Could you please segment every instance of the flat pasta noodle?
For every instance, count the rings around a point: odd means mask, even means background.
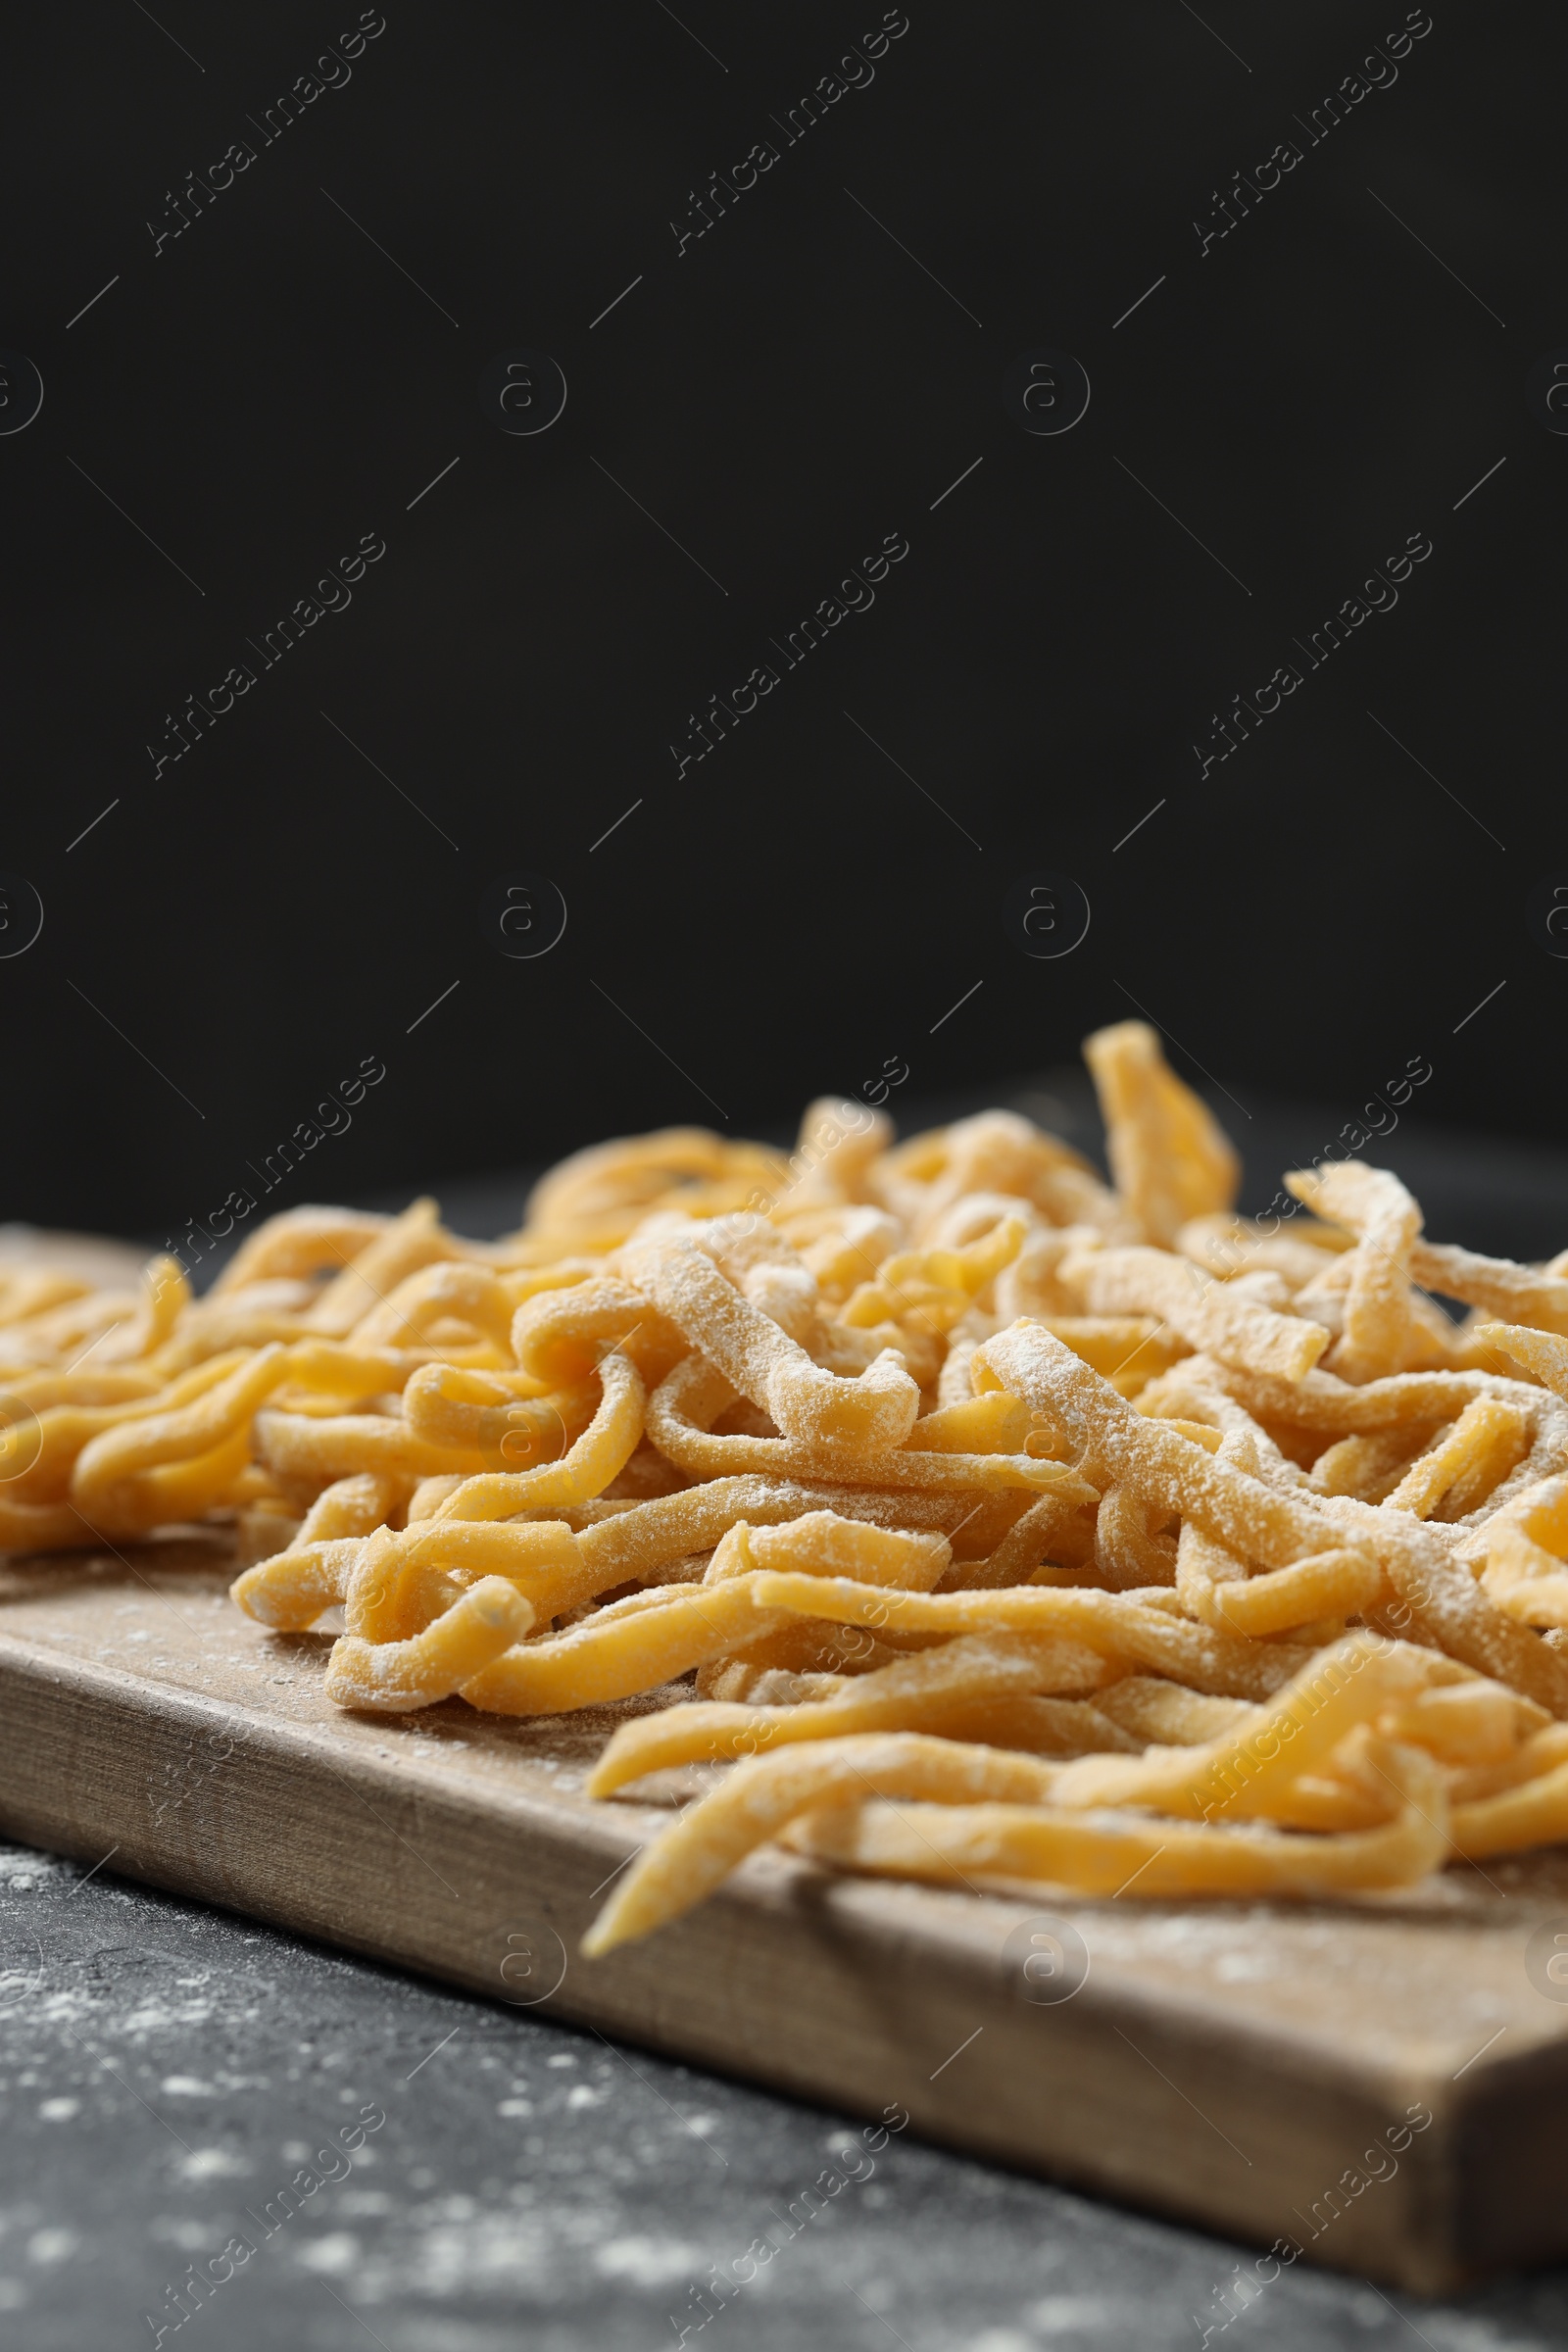
[[[1411,1278],[1427,1290],[1468,1303],[1502,1321],[1531,1326],[1541,1331],[1568,1336],[1568,1277],[1482,1254],[1451,1245],[1434,1245],[1420,1240],[1412,1247],[1410,1264]]]
[[[1176,1584],[1192,1615],[1219,1630],[1264,1638],[1331,1617],[1345,1617],[1367,1608],[1384,1587],[1381,1567],[1368,1552],[1347,1548],[1327,1549],[1274,1570],[1249,1577],[1244,1562],[1190,1519],[1183,1527],[1178,1549]]]
[[[1447,1520],[1459,1517],[1505,1478],[1529,1451],[1530,1432],[1527,1415],[1516,1405],[1495,1396],[1473,1397],[1441,1442],[1422,1454],[1384,1500],[1392,1510],[1405,1510],[1422,1519],[1436,1514]]]
[[[760,1570],[837,1576],[898,1590],[928,1592],[938,1584],[951,1562],[952,1548],[944,1535],[884,1529],[871,1523],[845,1518],[830,1510],[819,1510],[776,1526],[753,1530],[745,1520],[735,1523],[715,1549],[704,1581],[710,1584]]]
[[[1101,1693],[1097,1702],[1101,1711],[1144,1743],[1200,1745],[1239,1724],[1257,1720],[1251,1703],[1194,1692],[1184,1686],[1161,1677],[1128,1675]]]
[[[307,1311],[308,1326],[326,1337],[344,1339],[409,1276],[438,1259],[458,1256],[452,1238],[440,1228],[434,1201],[422,1197],[372,1238],[331,1278]]]
[[[1144,1899],[1199,1895],[1310,1897],[1413,1885],[1446,1857],[1448,1811],[1441,1775],[1419,1751],[1389,1745],[1381,1751],[1377,1767],[1401,1805],[1385,1825],[1306,1836],[1262,1828],[1205,1829],[1190,1825],[1151,1824],[1118,1813],[1076,1814],[1039,1805],[870,1805],[833,1808],[805,1817],[799,1838],[787,1829],[786,1839],[816,1858],[874,1873],[1009,1891],[1038,1881],[1088,1894],[1115,1896],[1138,1885]]]
[[[740,1476],[716,1480],[628,1507],[581,1529],[578,1541],[582,1555],[604,1571],[604,1589],[634,1578],[655,1576],[669,1561],[713,1548],[741,1519],[754,1526],[784,1523],[823,1509],[884,1527],[933,1530],[952,1536],[973,1512],[963,1498],[947,1495],[913,1496]]]
[[[926,1594],[896,1592],[840,1579],[761,1572],[754,1583],[759,1604],[902,1634],[965,1633],[985,1630],[1059,1634],[1113,1656],[1145,1664],[1217,1696],[1259,1697],[1279,1689],[1302,1663],[1303,1651],[1281,1643],[1260,1643],[1200,1626],[1148,1605],[1141,1595],[1039,1586]]]
[[[1057,1778],[1053,1799],[1059,1804],[1131,1804],[1202,1820],[1263,1816],[1290,1821],[1294,1785],[1322,1766],[1356,1729],[1379,1715],[1393,1699],[1425,1691],[1434,1674],[1446,1664],[1416,1648],[1362,1634],[1314,1656],[1268,1704],[1210,1742],[1167,1750],[1152,1747],[1139,1759],[1090,1758]]]
[[[1177,1079],[1164,1060],[1156,1032],[1144,1022],[1126,1021],[1104,1028],[1086,1042],[1085,1053],[1105,1121],[1107,1154],[1118,1193],[1129,1216],[1152,1242],[1168,1246],[1191,1217],[1231,1207],[1241,1173],[1239,1158],[1203,1102]]]
[[[1295,1381],[1313,1368],[1329,1344],[1329,1335],[1320,1325],[1298,1315],[1278,1312],[1236,1284],[1206,1277],[1187,1259],[1163,1249],[1130,1248],[1087,1250],[1065,1261],[1062,1279],[1077,1287],[1091,1315],[1148,1316],[1170,1328],[1193,1347],[1228,1361]]]
[[[724,1656],[766,1634],[774,1620],[756,1603],[756,1578],[748,1577],[714,1588],[669,1586],[654,1596],[654,1606],[639,1606],[641,1595],[606,1607],[564,1633],[511,1648],[463,1686],[464,1695],[483,1711],[520,1715],[556,1714],[637,1694],[662,1687],[709,1660]]]
[[[420,1632],[452,1591],[487,1578],[504,1577],[528,1599],[533,1617],[543,1621],[595,1597],[597,1586],[593,1569],[582,1560],[574,1534],[560,1522],[524,1523],[445,1520],[439,1517],[415,1524],[401,1534],[382,1527],[363,1544],[353,1579],[344,1597],[348,1633],[374,1642],[397,1642]]]
[[[255,1417],[256,1457],[285,1480],[316,1488],[361,1472],[414,1474],[416,1478],[458,1469],[469,1478],[486,1468],[478,1450],[434,1444],[419,1437],[398,1416],[380,1413],[317,1415],[265,1408]]]
[[[1529,1400],[1540,1427],[1554,1432],[1553,1443],[1568,1446],[1568,1422],[1543,1372],[1538,1386],[1527,1377],[1511,1377],[1501,1348],[1493,1348],[1496,1368],[1423,1371],[1383,1376],[1357,1387],[1319,1367],[1293,1383],[1204,1357],[1201,1367],[1204,1378],[1272,1425],[1281,1422],[1326,1438],[1396,1431],[1450,1421],[1478,1395],[1501,1395]],[[1482,1326],[1477,1339],[1494,1327]],[[1568,1372],[1567,1350],[1561,1360]]]
[[[1410,1348],[1414,1319],[1410,1260],[1422,1224],[1420,1208],[1395,1174],[1348,1160],[1287,1175],[1287,1187],[1320,1217],[1348,1226],[1358,1239],[1347,1261],[1348,1275],[1333,1369],[1357,1382],[1402,1370]]]
[[[590,1795],[607,1795],[633,1780],[674,1765],[755,1754],[771,1745],[877,1730],[925,1731],[949,1727],[960,1716],[972,1721],[993,1701],[1058,1693],[1062,1680],[1100,1667],[1093,1654],[1065,1642],[969,1637],[908,1656],[863,1676],[848,1679],[843,1688],[818,1701],[780,1706],[712,1703],[676,1708],[630,1723],[615,1733],[586,1785]],[[1075,1705],[1061,1720],[1065,1732],[1083,1710]],[[1102,1717],[1098,1726],[1114,1742],[1116,1729]],[[956,1738],[975,1738],[974,1732],[957,1731]]]
[[[1477,1861],[1568,1838],[1568,1759],[1549,1770],[1498,1793],[1455,1806],[1452,1818],[1453,1850],[1464,1859]]]

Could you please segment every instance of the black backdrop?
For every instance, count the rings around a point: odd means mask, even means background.
[[[7,583],[4,1211],[125,1231],[172,1231],[217,1207],[367,1061],[384,1071],[268,1204],[543,1158],[600,1135],[670,1120],[773,1128],[809,1093],[906,1067],[911,1100],[1058,1063],[1090,1025],[1147,1009],[1188,1072],[1355,1106],[1413,1055],[1432,1063],[1423,1107],[1449,1123],[1560,1137],[1567,970],[1537,909],[1568,858],[1558,768],[1568,446],[1525,377],[1567,343],[1559,10],[1464,6],[1317,5],[864,6],[424,7],[220,9],[89,5],[11,16],[6,41],[8,419],[42,410],[0,443]],[[515,367],[505,413],[478,390],[494,362]],[[1003,398],[1013,363],[1037,367],[1027,412]]]

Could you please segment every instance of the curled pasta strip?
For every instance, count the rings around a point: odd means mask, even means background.
[[[422,1439],[494,1456],[492,1467],[521,1469],[559,1461],[590,1423],[600,1399],[598,1384],[586,1381],[540,1397],[532,1393],[537,1385],[528,1375],[476,1372],[437,1362],[417,1368],[403,1391],[403,1416],[409,1427]]]
[[[395,1511],[407,1503],[409,1492],[408,1482],[389,1475],[361,1474],[339,1480],[322,1492],[312,1504],[298,1530],[298,1541],[309,1542],[368,1534],[391,1519]]]
[[[617,1348],[610,1349],[600,1363],[601,1399],[586,1429],[558,1460],[515,1473],[491,1473],[469,1479],[439,1506],[440,1518],[502,1519],[525,1510],[580,1503],[600,1494],[624,1468],[643,1434],[646,1395],[643,1381],[631,1359]]]
[[[967,1424],[951,1422],[933,1433],[917,1421],[906,1444],[895,1449],[865,1450],[847,1459],[840,1448],[778,1438],[715,1435],[702,1425],[732,1401],[736,1393],[725,1375],[694,1354],[678,1364],[648,1401],[648,1436],[661,1452],[695,1477],[710,1478],[752,1473],[790,1478],[833,1478],[879,1488],[983,1493],[1023,1490],[1052,1493],[1070,1502],[1094,1501],[1096,1492],[1066,1464],[1026,1452],[964,1452],[941,1442],[949,1431],[963,1432]],[[991,1414],[991,1427],[1011,1426],[1023,1440],[1030,1435],[1029,1415],[1014,1405],[1004,1424]],[[966,1427],[985,1435],[984,1418]],[[947,1416],[939,1411],[926,1419],[941,1424]],[[989,1405],[990,1398],[973,1398],[971,1404]]]
[[[1417,1455],[1423,1451],[1430,1434],[1426,1429],[1406,1427],[1341,1439],[1325,1449],[1314,1461],[1308,1484],[1316,1492],[1328,1494],[1348,1494],[1372,1503],[1381,1503],[1394,1492]]]
[[[92,1505],[89,1523],[95,1532],[122,1540],[145,1535],[158,1527],[203,1520],[218,1505],[242,1497],[244,1478],[250,1466],[250,1435],[243,1425],[202,1454],[147,1468],[97,1495]]]
[[[318,1495],[285,1548],[248,1568],[230,1587],[230,1596],[248,1614],[276,1630],[305,1631],[329,1606],[344,1600],[362,1548],[362,1540],[383,1526],[409,1500],[409,1481],[386,1475],[362,1474],[335,1481]]]
[[[1280,1568],[1250,1576],[1247,1563],[1189,1517],[1182,1526],[1177,1550],[1176,1589],[1189,1614],[1212,1627],[1257,1638],[1345,1618],[1370,1606],[1384,1592],[1383,1571],[1372,1554],[1339,1546],[1312,1553]],[[1232,1425],[1216,1447],[1220,1459],[1255,1476],[1261,1471],[1269,1441],[1231,1405]]]
[[[1545,1330],[1535,1330],[1500,1321],[1481,1324],[1475,1332],[1475,1341],[1494,1358],[1517,1367],[1544,1384],[1560,1397],[1568,1398],[1568,1340]]]
[[[1118,1202],[1078,1152],[1014,1112],[989,1110],[912,1139],[888,1152],[867,1174],[866,1196],[896,1211],[918,1241],[933,1235],[956,1201],[978,1192],[1001,1192],[1029,1202],[1055,1225],[1083,1224],[1109,1231],[1124,1220]]]
[[[895,1252],[883,1261],[872,1280],[858,1284],[842,1309],[841,1322],[851,1327],[873,1327],[883,1322],[912,1323],[944,1337],[951,1333],[981,1295],[1016,1257],[1029,1229],[1029,1220],[1014,1210],[998,1218],[989,1231],[959,1247],[930,1247],[916,1251]]]
[[[1066,1260],[1063,1279],[1077,1286],[1091,1314],[1098,1316],[1152,1316],[1194,1347],[1220,1359],[1294,1382],[1310,1372],[1328,1346],[1330,1336],[1319,1323],[1275,1311],[1245,1291],[1240,1281],[1226,1283],[1205,1277],[1193,1263],[1162,1250],[1140,1248],[1087,1250]]]
[[[1125,1676],[1098,1695],[1097,1704],[1102,1712],[1138,1739],[1141,1744],[1202,1745],[1239,1725],[1258,1722],[1259,1710],[1248,1702],[1200,1694],[1162,1677]]]
[[[916,1421],[904,1451],[926,1451],[967,1457],[1029,1453],[1031,1439],[1035,1440],[1034,1454],[1043,1457],[1050,1449],[1026,1409],[1000,1390],[976,1396],[965,1382],[963,1395],[948,1399]]]
[[[1177,1583],[1177,1553],[1175,1544],[1152,1532],[1150,1511],[1129,1487],[1113,1484],[1102,1497],[1096,1524],[1094,1559],[1102,1583],[1109,1590],[1130,1590]]]
[[[1434,1245],[1418,1240],[1411,1251],[1411,1276],[1423,1288],[1470,1304],[1503,1322],[1536,1327],[1544,1332],[1568,1336],[1568,1279],[1561,1270],[1544,1272],[1505,1259],[1497,1259],[1449,1245]]]
[[[345,1600],[364,1546],[362,1537],[349,1536],[328,1539],[295,1540],[286,1549],[251,1566],[229,1588],[230,1596],[250,1617],[275,1631],[307,1631],[328,1608]]]
[[[1358,1549],[1331,1548],[1250,1579],[1244,1563],[1190,1522],[1183,1530],[1178,1550],[1177,1588],[1190,1611],[1202,1622],[1256,1639],[1362,1612],[1376,1601],[1384,1588],[1381,1568],[1371,1555]]]
[[[74,1469],[85,1446],[106,1431],[181,1408],[206,1394],[248,1360],[240,1350],[199,1366],[166,1384],[153,1380],[150,1391],[98,1404],[65,1395],[56,1402],[48,1391],[29,1398],[19,1382],[12,1391],[36,1418],[34,1438],[25,1450],[33,1456],[8,1483],[16,1499],[36,1502],[62,1501],[69,1495]],[[61,1376],[51,1377],[51,1389],[58,1394],[62,1386]]]
[[[140,1358],[152,1354],[169,1337],[192,1297],[182,1266],[172,1257],[161,1254],[150,1259],[143,1271],[138,1308],[133,1318],[107,1332],[96,1353],[104,1365]]]
[[[247,1237],[212,1285],[210,1297],[217,1299],[244,1290],[259,1282],[281,1278],[302,1279],[329,1269],[336,1273],[365,1251],[368,1245],[387,1230],[391,1220],[381,1214],[307,1205],[277,1213]]]
[[[436,1260],[457,1255],[456,1244],[440,1227],[434,1201],[421,1198],[370,1239],[327,1284],[307,1316],[311,1328],[326,1337],[344,1339],[410,1275]]]
[[[81,1283],[27,1280],[19,1296],[13,1294],[13,1315],[0,1318],[0,1364],[19,1372],[41,1370],[67,1372],[90,1353],[95,1370],[137,1362],[173,1323],[189,1310],[189,1293],[181,1270],[173,1259],[156,1258],[147,1264],[139,1290],[95,1290]]]
[[[1188,1350],[1190,1344],[1172,1331],[1161,1318],[1149,1315],[1102,1315],[1047,1314],[1035,1317],[1128,1398],[1137,1397],[1152,1380],[1163,1374]],[[1009,1304],[1008,1312],[1014,1316],[1021,1308]]]
[[[469,1262],[438,1259],[407,1275],[387,1297],[375,1302],[352,1328],[352,1340],[361,1347],[406,1348],[425,1342],[439,1323],[453,1320],[468,1326],[507,1357],[510,1353],[511,1325],[516,1302],[514,1286],[486,1267]]]
[[[385,1414],[314,1414],[264,1408],[255,1417],[254,1442],[257,1458],[280,1477],[317,1491],[329,1483],[357,1474],[405,1475],[415,1480],[456,1470],[466,1479],[486,1468],[478,1449],[436,1445],[417,1437],[401,1418]]]
[[[1483,1587],[1499,1607],[1523,1624],[1544,1628],[1568,1628],[1568,1477],[1544,1479],[1498,1510],[1468,1544],[1482,1568]]]
[[[1226,1364],[1205,1356],[1199,1365],[1205,1383],[1243,1403],[1251,1414],[1272,1426],[1283,1423],[1329,1440],[1449,1422],[1478,1395],[1498,1395],[1523,1402],[1535,1413],[1537,1429],[1557,1431],[1568,1445],[1568,1420],[1563,1420],[1564,1404],[1544,1390],[1507,1377],[1499,1358],[1497,1370],[1474,1369],[1397,1373],[1356,1387],[1320,1368],[1294,1384]],[[1195,1366],[1186,1363],[1181,1369],[1191,1377]]]
[[[511,1330],[511,1342],[517,1367],[538,1382],[540,1395],[592,1377],[607,1348],[617,1348],[638,1367],[648,1385],[656,1385],[687,1350],[688,1343],[657,1310],[640,1290],[617,1278],[604,1277],[530,1296],[516,1308]]]
[[[172,1378],[214,1357],[277,1343],[288,1344],[305,1336],[303,1317],[298,1305],[261,1305],[237,1299],[232,1305],[203,1299],[182,1315],[174,1331],[145,1362],[165,1378]]]
[[[1552,1768],[1500,1792],[1454,1806],[1451,1831],[1453,1850],[1464,1859],[1479,1861],[1496,1855],[1562,1841],[1568,1835],[1568,1760],[1557,1760]]]
[[[642,1272],[661,1310],[723,1372],[737,1391],[767,1411],[788,1438],[843,1455],[885,1451],[902,1446],[914,1426],[919,1404],[919,1390],[895,1353],[887,1349],[854,1380],[823,1370],[767,1316],[750,1303],[703,1250],[688,1243],[649,1246],[654,1264]]]
[[[860,1102],[823,1097],[808,1104],[801,1123],[798,1152],[799,1174],[779,1199],[775,1214],[787,1225],[813,1209],[860,1201],[870,1169],[893,1141],[892,1120]]]
[[[437,1518],[412,1524],[404,1533],[380,1528],[361,1549],[357,1571],[345,1597],[347,1630],[371,1642],[400,1641],[417,1632],[445,1605],[451,1592],[487,1577],[500,1576],[514,1584],[529,1601],[536,1625],[594,1597],[600,1588],[592,1564],[584,1562],[577,1537],[561,1521],[517,1522],[445,1520]]]
[[[1160,1422],[1136,1412],[1061,1344],[1041,1328],[1021,1321],[976,1351],[977,1376],[987,1384],[1005,1388],[1042,1412],[1054,1415],[1068,1432],[1087,1474],[1101,1484],[1124,1483],[1144,1500],[1184,1514],[1237,1551],[1274,1567],[1332,1545],[1335,1532],[1314,1505],[1268,1487]]]
[[[1082,1569],[1094,1556],[1099,1517],[1092,1525],[1079,1510],[1058,1495],[1049,1494],[1028,1505],[986,1558],[967,1563],[945,1580],[963,1589],[988,1589],[1027,1584],[1048,1559],[1071,1569]]]
[[[1330,1271],[1335,1255],[1351,1246],[1349,1236],[1308,1217],[1294,1224],[1289,1232],[1268,1233],[1262,1224],[1234,1215],[1212,1213],[1190,1220],[1176,1235],[1175,1248],[1209,1272],[1227,1279],[1242,1271],[1260,1270],[1279,1274],[1293,1293],[1322,1280]]]
[[[85,1518],[124,1521],[132,1481],[149,1481],[163,1466],[180,1464],[193,1469],[196,1461],[234,1441],[239,1445],[238,1465],[249,1458],[248,1426],[261,1403],[288,1376],[288,1350],[273,1345],[235,1367],[194,1401],[123,1422],[91,1438],[76,1457],[71,1481],[71,1499]],[[163,1491],[149,1484],[148,1494]]]
[[[631,1695],[759,1640],[780,1622],[755,1605],[760,1573],[751,1567],[748,1539],[762,1546],[772,1540],[780,1556],[831,1562],[846,1553],[889,1577],[935,1578],[949,1550],[942,1539],[854,1526],[822,1512],[776,1531],[753,1531],[740,1522],[725,1536],[729,1558],[717,1555],[703,1585],[672,1586],[612,1604],[566,1633],[508,1656],[464,1690],[472,1703],[497,1712],[543,1713]]]
[[[676,1199],[688,1215],[705,1216],[749,1208],[757,1199],[776,1200],[791,1181],[785,1156],[760,1145],[734,1142],[701,1129],[683,1128],[594,1146],[569,1157],[539,1180],[530,1198],[527,1229],[515,1242],[514,1262],[532,1264],[581,1250],[597,1253],[613,1250],[633,1233],[649,1212]]]
[[[629,1580],[654,1578],[672,1561],[712,1548],[742,1519],[755,1526],[779,1524],[823,1509],[890,1528],[921,1527],[952,1534],[972,1512],[961,1498],[940,1495],[914,1497],[753,1477],[731,1477],[615,1511],[607,1519],[581,1527],[578,1549],[602,1576],[601,1591]]]
[[[1368,1740],[1365,1761],[1389,1787],[1391,1816],[1379,1829],[1320,1838],[1246,1827],[1219,1831],[1059,1809],[1049,1801],[1058,1774],[1074,1770],[909,1733],[814,1742],[800,1756],[785,1751],[738,1764],[723,1785],[689,1809],[639,1857],[584,1939],[584,1952],[594,1958],[677,1917],[711,1892],[755,1847],[808,1815],[807,1848],[860,1867],[892,1867],[898,1874],[952,1882],[977,1870],[990,1879],[1048,1879],[1092,1892],[1116,1893],[1138,1873],[1152,1879],[1152,1895],[1185,1891],[1195,1878],[1203,1892],[1319,1893],[1345,1887],[1408,1884],[1425,1875],[1447,1849],[1448,1801],[1440,1771],[1421,1750]],[[918,1836],[930,1841],[924,1865],[911,1869],[906,1805],[875,1805],[861,1837],[867,1798],[921,1799]]]
[[[595,1957],[678,1916],[716,1888],[744,1858],[800,1814],[827,1802],[875,1795],[1037,1801],[1049,1794],[1054,1768],[1034,1759],[914,1734],[861,1735],[812,1743],[804,1754],[784,1751],[739,1763],[720,1787],[702,1799],[660,1836],[627,1872],[583,1941],[585,1955]]]
[[[1345,1538],[1374,1554],[1394,1590],[1396,1601],[1382,1612],[1393,1631],[1415,1636],[1479,1672],[1507,1683],[1555,1716],[1568,1718],[1568,1661],[1495,1605],[1472,1575],[1438,1539],[1437,1531],[1404,1513],[1379,1509],[1348,1496],[1325,1496],[1319,1507],[1340,1525]]]
[[[422,1360],[419,1352],[363,1347],[352,1341],[328,1341],[307,1335],[291,1345],[287,1408],[325,1409],[336,1401],[385,1396],[397,1393]]]
[[[418,1634],[405,1640],[373,1643],[347,1634],[335,1643],[326,1672],[326,1693],[340,1705],[386,1712],[409,1712],[450,1695],[529,1632],[534,1612],[522,1594],[505,1579],[483,1578]]]

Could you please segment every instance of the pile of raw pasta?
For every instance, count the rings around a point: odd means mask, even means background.
[[[201,1300],[171,1259],[153,1262],[138,1298],[23,1272],[0,1281],[0,1375],[6,1390],[0,1545],[25,1550],[132,1540],[172,1522],[237,1521],[258,1561],[232,1587],[238,1605],[275,1630],[340,1623],[325,1689],[346,1709],[411,1711],[448,1698],[520,1717],[661,1693],[609,1739],[589,1788],[607,1797],[673,1765],[729,1763],[627,1871],[585,1942],[596,1954],[683,1913],[767,1839],[847,1868],[972,1887],[1058,1886],[1102,1894],[1320,1893],[1408,1886],[1454,1856],[1481,1858],[1568,1838],[1568,1256],[1538,1269],[1425,1241],[1419,1207],[1395,1176],[1348,1159],[1286,1179],[1302,1214],[1256,1223],[1235,1216],[1236,1154],[1141,1023],[1088,1041],[1114,1184],[1017,1114],[993,1111],[895,1146],[889,1121],[857,1103],[814,1104],[794,1158],[686,1129],[585,1151],[542,1180],[519,1234],[483,1246],[448,1234],[426,1200],[395,1219],[307,1207],[262,1225]]]

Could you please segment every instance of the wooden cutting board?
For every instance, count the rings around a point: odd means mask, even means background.
[[[0,1568],[0,1829],[13,1837],[368,1954],[870,2118],[908,2116],[920,2133],[1256,2244],[1290,2238],[1307,2258],[1426,2292],[1568,2252],[1568,1987],[1546,1974],[1559,1930],[1568,1955],[1568,1850],[1446,1874],[1431,1891],[1330,1905],[996,1898],[836,1877],[775,1851],[755,1857],[714,1901],[644,1942],[590,1963],[576,1949],[608,1881],[664,1816],[657,1803],[590,1802],[583,1774],[620,1709],[520,1724],[480,1716],[456,1699],[414,1719],[346,1717],[321,1695],[328,1637],[267,1635],[225,1600],[232,1563],[216,1539],[191,1535],[121,1556],[81,1554]],[[702,1784],[689,1773],[649,1785],[666,1805]],[[3,1955],[9,1968],[49,1970],[45,1951]]]

